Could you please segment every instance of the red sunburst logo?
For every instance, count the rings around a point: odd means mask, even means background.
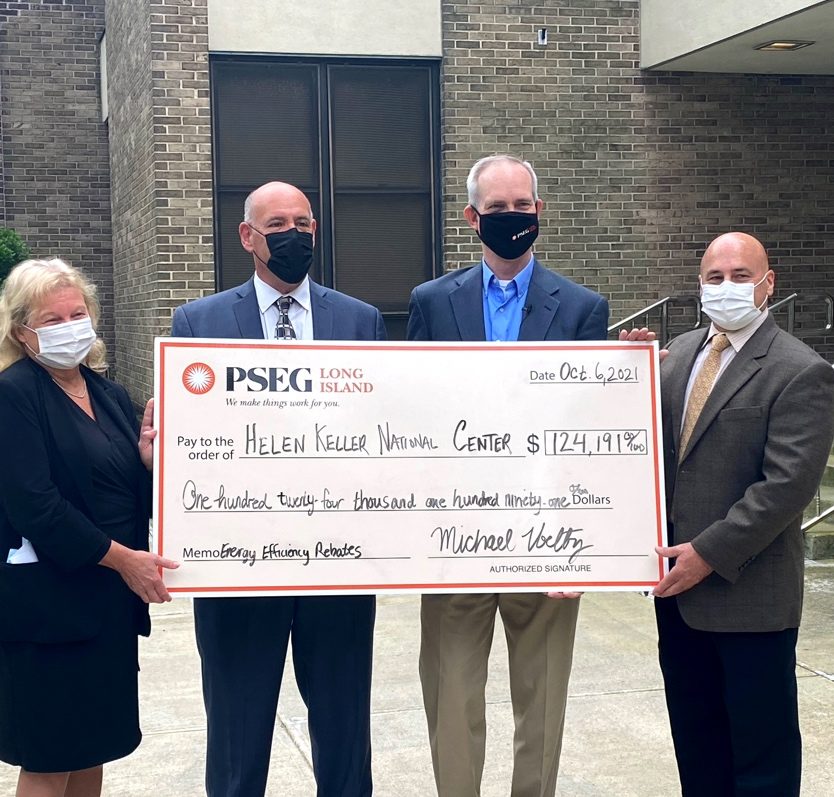
[[[215,375],[211,367],[204,363],[198,362],[190,364],[184,371],[182,378],[183,384],[187,390],[193,394],[201,395],[210,391],[215,383]]]

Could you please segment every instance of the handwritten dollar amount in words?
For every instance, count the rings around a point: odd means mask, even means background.
[[[543,453],[548,456],[641,455],[647,454],[647,430],[643,429],[633,430],[545,430],[542,435],[535,433],[530,434],[527,439],[527,448],[529,453],[534,454]]]

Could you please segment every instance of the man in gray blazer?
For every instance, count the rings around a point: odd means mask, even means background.
[[[795,649],[802,605],[804,562],[800,518],[819,484],[834,435],[834,369],[812,350],[778,327],[766,309],[775,279],[763,246],[749,234],[729,233],[716,238],[705,251],[700,270],[703,310],[713,320],[709,329],[692,331],[673,340],[661,371],[669,547],[657,551],[674,562],[670,572],[655,589],[660,659],[683,796],[695,797],[796,797],[800,791],[801,742],[798,722]]]
[[[291,636],[296,681],[307,708],[318,797],[367,797],[371,796],[370,691],[375,598],[370,595],[336,596],[205,598],[193,601],[197,641],[202,665],[203,689],[208,725],[206,780],[208,797],[257,797],[265,792],[274,722],[288,643]],[[299,189],[284,183],[270,182],[253,191],[246,200],[239,230],[242,247],[253,255],[255,275],[243,285],[180,307],[174,313],[172,332],[174,336],[253,339],[380,340],[386,338],[381,315],[376,308],[313,282],[307,275],[312,259],[316,223],[308,199]]]

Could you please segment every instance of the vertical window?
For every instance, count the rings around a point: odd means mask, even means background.
[[[404,338],[409,293],[415,285],[440,273],[440,239],[437,141],[439,137],[437,71],[435,62],[230,59],[218,57],[212,60],[212,75],[216,208],[217,289],[225,289],[244,282],[252,273],[252,257],[241,248],[237,231],[246,194],[269,179],[295,184],[309,196],[318,224],[313,279],[376,305],[384,314],[390,338]]]

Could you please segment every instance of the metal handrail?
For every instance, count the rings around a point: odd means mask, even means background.
[[[795,308],[798,297],[797,292],[792,294],[776,302],[769,306],[769,311],[773,312],[783,307],[787,307],[787,316],[786,331],[792,334],[795,327]]]
[[[801,334],[824,333],[834,329],[834,297],[827,293],[821,293],[807,294],[801,297],[798,293],[794,293],[770,305],[770,310],[773,311],[787,307],[786,331],[792,334]],[[796,327],[796,306],[801,303],[808,304],[815,299],[822,300],[826,310],[826,319],[824,327],[804,329],[797,332]]]
[[[793,293],[788,296],[773,303],[768,306],[771,311],[779,309],[784,305],[793,305],[799,297],[799,293]]]
[[[657,308],[665,305],[673,299],[668,296],[647,307],[608,327],[608,331],[609,333],[642,316]]]
[[[698,329],[701,325],[701,310],[699,297],[691,296],[667,296],[620,321],[607,327],[609,334],[656,310],[660,309],[660,332],[659,339],[663,346],[669,341],[669,307],[674,304],[694,306],[696,314],[696,322],[691,327],[687,326],[686,329]]]
[[[656,310],[660,309],[660,341],[663,346],[669,341],[669,307],[674,304],[694,306],[696,313],[696,323],[687,329],[697,329],[702,325],[700,299],[694,296],[667,296],[636,312],[624,319],[608,327],[609,334]],[[794,334],[796,330],[796,306],[801,302],[807,304],[816,299],[822,300],[826,309],[826,318],[825,325],[819,328],[810,328],[799,331],[808,334],[814,333],[818,334],[834,330],[834,297],[827,293],[807,294],[801,297],[795,292],[769,305],[769,312],[785,309],[787,313],[785,328],[787,332]]]
[[[804,533],[816,525],[834,514],[834,507],[833,505],[816,516],[802,523],[801,528],[802,533]]]

